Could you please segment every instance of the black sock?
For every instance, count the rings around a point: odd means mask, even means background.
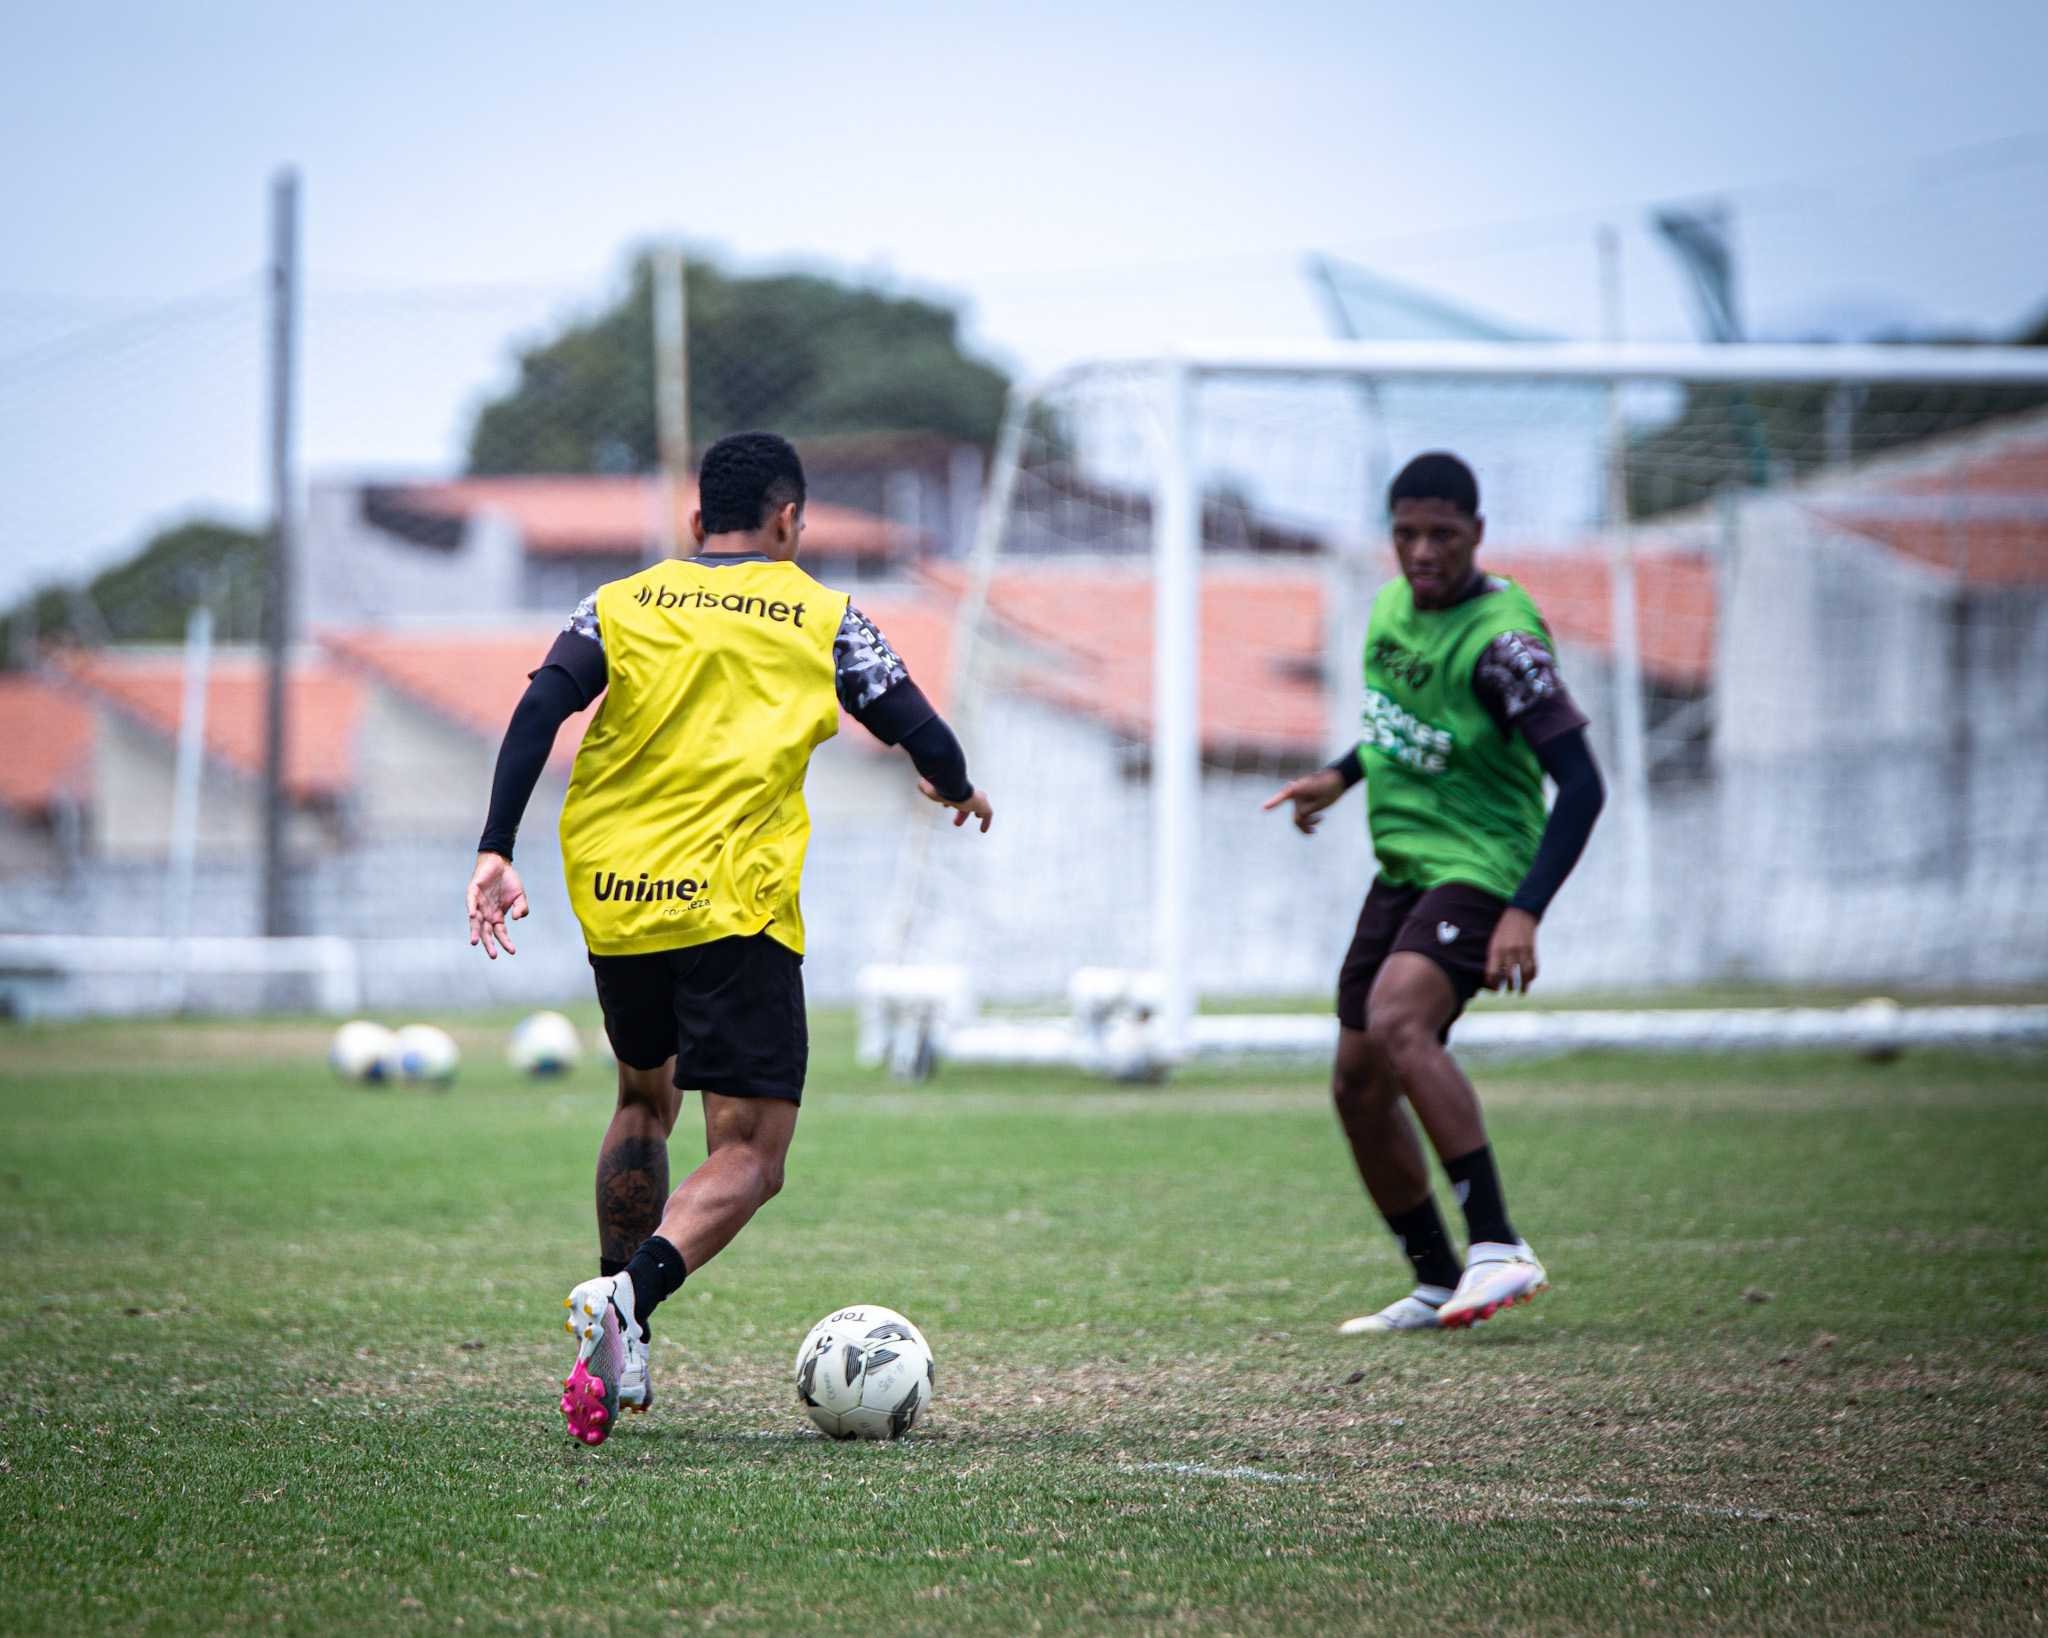
[[[1385,1220],[1412,1265],[1419,1284],[1455,1289],[1461,1276],[1460,1263],[1450,1243],[1433,1195],[1426,1195],[1420,1203],[1400,1213],[1386,1215]]]
[[[627,1264],[619,1260],[600,1256],[600,1278],[607,1278],[617,1275],[625,1270]]]
[[[1464,1213],[1470,1242],[1486,1241],[1514,1245],[1519,1238],[1508,1220],[1497,1173],[1489,1145],[1483,1145],[1473,1151],[1445,1162],[1444,1166]]]
[[[630,1280],[634,1291],[636,1316],[641,1326],[643,1341],[649,1339],[648,1320],[655,1308],[683,1285],[688,1272],[683,1258],[673,1245],[658,1235],[650,1235],[640,1246],[622,1271]]]

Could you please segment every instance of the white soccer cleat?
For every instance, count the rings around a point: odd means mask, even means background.
[[[651,1377],[634,1310],[635,1296],[631,1281],[623,1274],[585,1281],[574,1288],[564,1304],[571,1311],[565,1328],[579,1341],[578,1359],[565,1384],[561,1407],[572,1436],[590,1446],[600,1445],[615,1427],[621,1405],[642,1410],[651,1402]]]
[[[619,1382],[619,1397],[621,1406],[630,1413],[641,1414],[651,1408],[653,1396],[651,1364],[649,1345],[641,1340],[636,1326],[626,1337],[626,1360]]]
[[[1466,1268],[1454,1294],[1438,1309],[1438,1323],[1447,1328],[1463,1328],[1479,1323],[1505,1308],[1528,1301],[1547,1288],[1546,1272],[1525,1240],[1514,1244],[1477,1242],[1468,1247]]]
[[[1347,1320],[1337,1328],[1344,1335],[1413,1331],[1440,1328],[1439,1309],[1453,1294],[1449,1288],[1420,1284],[1414,1291],[1376,1313]]]

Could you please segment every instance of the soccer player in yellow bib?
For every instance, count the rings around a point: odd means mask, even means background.
[[[700,552],[603,586],[576,609],[516,710],[499,756],[489,815],[467,897],[472,943],[514,954],[507,926],[528,912],[512,853],[518,823],[562,722],[603,696],[578,751],[561,822],[562,859],[618,1067],[618,1104],[599,1151],[596,1186],[601,1275],[575,1286],[566,1302],[579,1351],[561,1403],[572,1435],[594,1446],[610,1434],[621,1408],[647,1410],[652,1399],[647,1322],[655,1307],[727,1244],[779,1188],[804,1086],[808,1052],[798,889],[810,826],[802,789],[811,751],[836,732],[840,706],[884,742],[908,751],[926,797],[989,829],[991,804],[968,780],[962,748],[879,632],[855,607],[797,567],[806,485],[795,448],[769,432],[744,432],[719,440],[703,456],[691,532]],[[708,1158],[670,1193],[667,1146],[685,1088],[702,1093]]]

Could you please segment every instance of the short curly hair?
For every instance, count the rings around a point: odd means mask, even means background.
[[[803,467],[794,446],[778,435],[759,430],[738,432],[719,439],[704,453],[699,466],[699,505],[706,535],[753,531],[762,527],[773,513],[793,501],[801,508],[807,495]]]
[[[1469,516],[1477,516],[1479,509],[1479,490],[1477,480],[1470,467],[1453,453],[1438,451],[1418,455],[1405,466],[1390,485],[1388,500],[1389,512],[1400,501],[1408,499],[1442,499]]]

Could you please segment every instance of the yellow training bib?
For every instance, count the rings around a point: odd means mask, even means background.
[[[802,789],[810,754],[838,730],[833,647],[849,598],[817,583],[791,562],[748,562],[717,566],[672,559],[598,591],[596,605],[608,676],[607,692],[577,754],[559,829],[571,901],[593,954],[627,956],[764,931],[795,952],[804,950],[798,891],[810,826]]]

